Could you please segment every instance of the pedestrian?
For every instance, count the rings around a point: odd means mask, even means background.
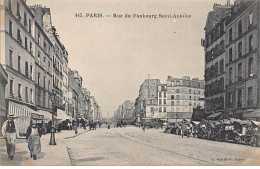
[[[143,126],[143,130],[145,133],[145,129],[146,125],[144,122]]]
[[[30,151],[30,157],[34,159],[32,160],[36,160],[37,159],[37,155],[41,152],[41,143],[40,138],[42,134],[40,128],[37,124],[36,118],[32,118],[30,126],[27,128],[26,137],[26,142],[28,143],[28,147]]]
[[[9,159],[13,160],[15,153],[15,142],[16,138],[19,138],[19,130],[17,122],[16,122],[14,114],[10,114],[9,113],[8,118],[4,123],[2,127],[2,134],[4,137],[6,141],[7,153]]]
[[[78,134],[78,128],[77,121],[75,121],[74,126],[75,134]]]

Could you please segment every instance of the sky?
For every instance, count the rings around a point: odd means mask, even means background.
[[[192,78],[197,78],[204,79],[204,50],[200,43],[204,36],[204,29],[208,12],[212,10],[214,3],[225,4],[227,0],[27,0],[28,5],[40,4],[51,9],[52,23],[56,28],[61,40],[69,54],[69,68],[73,70],[78,70],[83,79],[83,87],[86,87],[96,99],[101,108],[103,117],[112,116],[119,105],[126,100],[134,100],[138,97],[139,87],[150,74],[150,79],[160,79],[162,83],[166,82],[168,76],[177,77],[189,76]],[[143,18],[114,18],[105,16],[115,14],[143,14],[147,15],[158,14],[184,14],[191,15],[191,18],[185,19],[159,18],[161,19]],[[103,18],[76,17],[76,13],[103,13]]]

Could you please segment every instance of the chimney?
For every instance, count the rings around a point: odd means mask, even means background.
[[[227,0],[227,6],[230,6],[230,0]]]

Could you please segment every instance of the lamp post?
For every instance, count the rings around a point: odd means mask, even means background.
[[[176,125],[177,123],[178,113],[177,115],[176,113]]]
[[[54,121],[54,114],[56,111],[55,96],[57,95],[53,92],[55,91],[53,89],[51,97],[52,105],[52,122],[51,131],[51,135],[49,145],[56,145],[55,136]]]

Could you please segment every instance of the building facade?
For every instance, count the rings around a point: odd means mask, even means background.
[[[248,1],[244,0],[236,0],[234,4],[231,9],[231,16],[227,22],[226,26],[227,32],[225,36],[227,40],[226,49],[226,92],[226,109],[231,112],[233,117],[240,118],[244,117],[248,118],[252,118],[256,120],[260,120],[260,77],[260,67],[259,63],[260,55],[259,45],[260,33],[259,35],[260,30],[259,26],[260,22],[260,2],[257,0]]]
[[[35,99],[34,95],[35,91],[35,52],[33,51],[34,47],[34,16],[33,14],[23,0],[2,0],[0,6],[1,24],[0,22],[1,32],[1,63],[5,70],[8,75],[8,84],[6,87],[5,97],[7,98],[7,102],[14,102],[19,104],[21,109],[25,106],[31,107],[35,109]]]
[[[248,1],[246,0],[236,0],[232,6],[228,4],[224,6],[216,5],[213,8],[214,10],[208,14],[208,20],[205,28],[206,38],[204,45],[206,58],[205,59],[206,63],[205,68],[206,92],[205,94],[206,98],[206,111],[214,111],[223,109],[227,112],[229,112],[229,117],[242,118],[247,118],[256,120],[260,120],[260,97],[259,80],[260,82],[259,65],[259,32],[260,12],[259,14],[260,2],[257,0]],[[218,55],[218,51],[211,51],[211,47],[214,47],[220,40],[224,40],[224,50]],[[221,91],[217,90],[220,83],[215,83],[215,85],[210,85],[212,80],[217,80],[221,77]],[[219,59],[224,59],[224,69],[222,63],[220,63]],[[218,28],[220,25],[220,30],[224,30],[219,33]],[[213,71],[209,69],[214,64]],[[215,13],[216,17],[212,17],[212,13]],[[221,11],[216,10],[216,8],[221,8]],[[224,99],[220,99],[220,96],[224,97]],[[223,86],[223,80],[224,78],[224,89]],[[217,97],[218,101],[213,98]],[[220,65],[216,69],[216,65]]]
[[[226,61],[225,54],[226,38],[226,25],[227,21],[231,14],[231,6],[229,3],[225,5],[214,4],[213,11],[209,12],[207,19],[206,25],[204,29],[205,31],[205,39],[202,40],[202,46],[204,46],[205,54],[205,108],[207,112],[222,110],[224,110],[225,106],[225,79],[226,65],[225,67]]]
[[[7,109],[5,99],[5,88],[8,82],[8,76],[1,64],[0,65],[0,125],[1,127],[6,119],[7,111]],[[1,132],[0,136],[2,134]]]
[[[159,93],[159,105],[163,105],[164,109],[163,111],[165,114],[165,108],[167,112],[167,119],[176,119],[180,120],[185,119],[191,119],[193,113],[193,109],[198,107],[202,109],[204,109],[204,94],[205,82],[204,80],[200,80],[197,78],[190,79],[189,75],[182,78],[173,78],[170,76],[168,76],[167,82],[166,86],[161,86],[161,89]]]

